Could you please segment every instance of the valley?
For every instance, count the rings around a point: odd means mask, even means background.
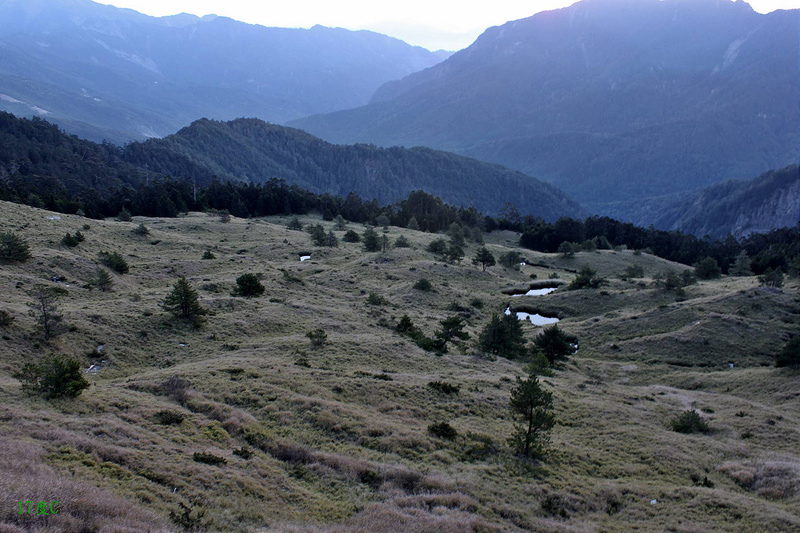
[[[361,243],[341,243],[335,248],[313,246],[307,232],[287,229],[292,217],[240,218],[193,212],[177,218],[134,217],[132,221],[96,220],[1,202],[0,231],[12,231],[29,242],[32,258],[20,263],[4,263],[0,273],[0,307],[15,319],[1,329],[4,355],[0,364],[1,527],[4,532],[45,531],[461,532],[468,531],[614,532],[789,531],[800,529],[800,434],[798,370],[774,367],[774,358],[800,324],[798,280],[790,277],[782,288],[763,287],[755,275],[704,280],[676,292],[655,286],[661,271],[690,269],[640,251],[622,249],[547,255],[518,247],[519,234],[497,230],[482,236],[494,256],[517,250],[526,261],[520,269],[470,264],[479,245],[468,242],[462,263],[444,263],[425,249],[437,235],[389,225],[386,234],[391,243],[404,236],[411,246],[366,253]],[[531,464],[514,456],[506,441],[514,426],[507,403],[516,378],[525,375],[525,362],[481,355],[476,341],[485,325],[509,306],[527,305],[561,319],[558,327],[579,338],[579,350],[541,381],[554,397],[557,424],[551,432],[550,456]],[[78,360],[91,385],[78,398],[48,400],[23,393],[15,372],[52,352]],[[453,342],[444,355],[427,352],[393,329],[405,314],[429,336],[447,316],[460,315],[471,338]],[[36,285],[58,287],[65,331],[45,342],[27,306]],[[160,306],[179,276],[185,276],[209,313],[199,328],[166,314]],[[598,289],[558,290],[546,295],[512,297],[505,292],[553,277],[568,283],[585,264],[608,282]],[[113,276],[111,291],[91,290],[100,252],[121,252],[131,271]],[[670,429],[672,419],[694,408],[710,426],[709,434],[682,434]],[[254,299],[230,296],[237,276],[257,273],[267,292]],[[58,515],[21,516],[15,507],[23,500],[61,502]],[[344,231],[312,214],[298,217],[303,225],[320,224],[341,238]],[[429,433],[430,425],[445,422],[458,432],[451,441]],[[65,233],[80,231],[86,239],[73,248],[59,244]],[[320,328],[328,340],[314,347],[306,334]],[[429,385],[439,380],[457,389],[447,394]],[[542,329],[523,323],[528,342]],[[413,288],[421,278],[430,281],[430,292]],[[631,266],[642,269],[635,279],[621,275]],[[362,234],[365,226],[349,222],[346,227]],[[150,233],[134,232],[142,223]]]

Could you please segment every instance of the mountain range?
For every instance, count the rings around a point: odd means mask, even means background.
[[[704,0],[584,0],[566,8],[542,13],[486,30],[475,43],[441,63],[380,87],[367,106],[301,119],[290,124],[333,142],[371,142],[385,146],[425,145],[499,163],[556,184],[593,211],[626,219],[646,198],[694,190],[729,179],[746,178],[798,162],[800,142],[800,45],[800,17],[797,10],[758,14],[745,2]]]
[[[171,134],[200,117],[225,120],[246,116],[278,122],[365,104],[380,85],[435,64],[450,54],[443,52],[435,53],[377,33],[316,26],[310,29],[269,28],[215,16],[198,17],[186,14],[158,18],[85,0],[0,0],[0,108],[21,116],[39,116],[85,138],[119,143]]]

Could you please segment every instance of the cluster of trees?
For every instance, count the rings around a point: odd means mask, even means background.
[[[566,218],[550,223],[531,217],[512,216],[507,214],[496,222],[499,227],[521,232],[520,245],[526,248],[542,252],[554,253],[558,252],[568,257],[580,250],[604,249],[623,247],[636,250],[645,250],[662,258],[688,265],[698,264],[712,257],[722,273],[729,273],[744,252],[749,259],[750,272],[761,275],[768,270],[780,270],[785,273],[796,274],[800,268],[800,227],[778,229],[765,234],[753,234],[740,241],[730,236],[723,240],[713,241],[678,232],[638,227],[630,223],[620,222],[607,217],[590,217],[582,221]]]

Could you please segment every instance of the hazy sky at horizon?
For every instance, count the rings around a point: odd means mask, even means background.
[[[528,17],[538,12],[568,6],[577,0],[496,0],[492,2],[482,2],[475,7],[465,8],[464,0],[296,0],[287,2],[240,0],[95,0],[100,3],[133,9],[147,15],[158,16],[172,15],[184,12],[198,15],[215,14],[250,23],[278,27],[308,28],[317,24],[354,30],[368,29],[404,40],[410,44],[422,46],[431,50],[444,49],[455,51],[464,48],[473,42],[486,28],[502,24],[508,21]],[[750,0],[749,4],[758,12],[765,13],[780,9],[800,9],[800,0]]]

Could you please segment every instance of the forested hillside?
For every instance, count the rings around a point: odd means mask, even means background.
[[[449,153],[423,148],[379,148],[369,145],[341,146],[328,143],[301,131],[270,124],[255,119],[239,119],[225,123],[203,119],[164,139],[153,139],[127,146],[122,155],[127,162],[175,177],[191,177],[206,181],[213,176],[234,181],[260,183],[276,177],[314,192],[345,196],[353,191],[365,199],[376,199],[383,204],[396,202],[415,190],[423,190],[455,205],[472,206],[487,214],[496,214],[508,201],[522,211],[551,221],[563,216],[577,217],[585,214],[580,206],[556,188],[515,171]]]
[[[555,184],[596,213],[627,219],[638,202],[649,197],[697,189],[729,179],[747,179],[767,171],[798,162],[800,141],[800,17],[796,10],[759,15],[746,3],[710,0],[584,0],[570,7],[543,13],[488,29],[474,44],[438,65],[382,87],[369,106],[296,121],[292,125],[334,142],[370,142],[382,145],[426,145],[496,162]]]
[[[654,224],[658,227],[676,230],[700,236],[708,235],[713,238],[722,238],[729,234],[744,236],[754,233],[763,233],[775,228],[796,226],[800,220],[800,173],[796,164],[777,170],[768,172],[751,180],[743,181],[730,181],[715,185],[670,201],[663,205],[645,206],[658,211]]]

